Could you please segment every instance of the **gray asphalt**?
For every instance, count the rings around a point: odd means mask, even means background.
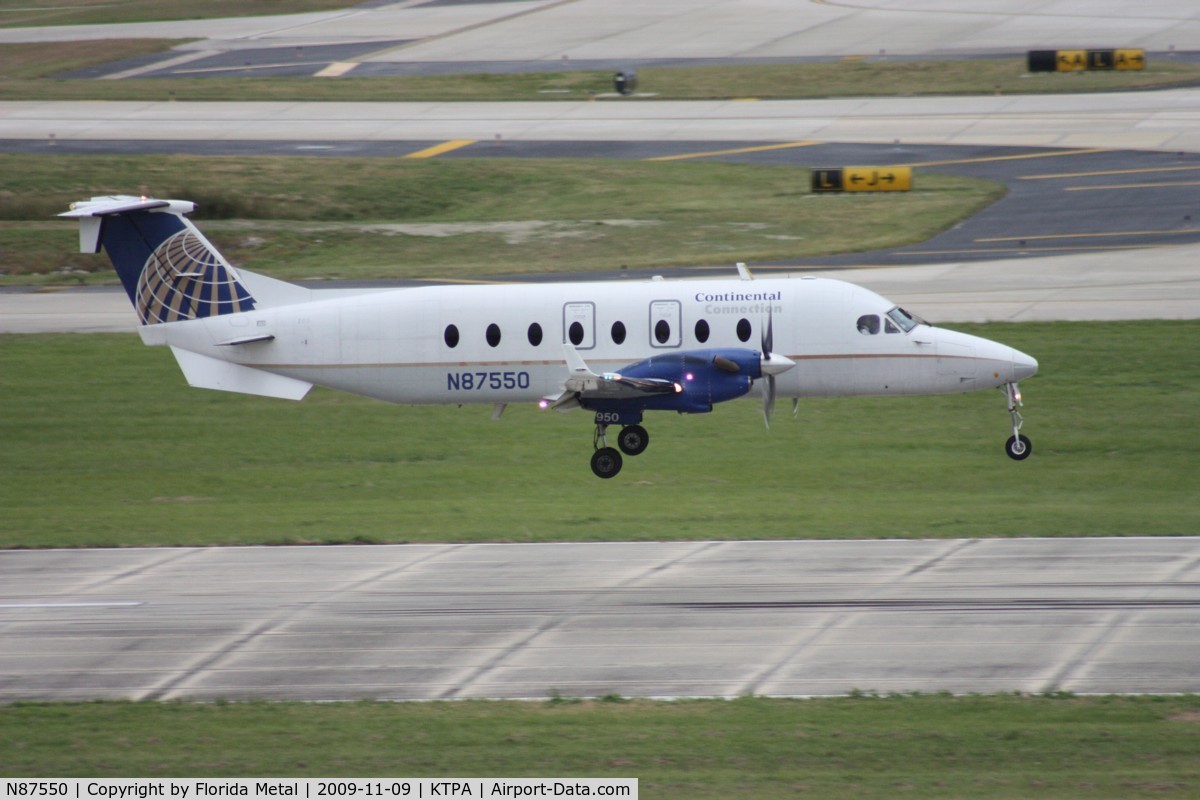
[[[1200,691],[1200,538],[795,542],[715,542],[547,545],[429,545],[0,552],[0,701],[47,699],[388,699],[529,698],[554,696],[819,696],[861,691],[1169,693]]]

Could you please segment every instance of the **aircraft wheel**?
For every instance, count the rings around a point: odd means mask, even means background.
[[[1031,454],[1032,450],[1031,440],[1023,435],[1018,435],[1009,438],[1006,443],[1005,448],[1007,455],[1014,460],[1024,460]]]
[[[648,433],[641,425],[631,425],[623,428],[618,438],[618,445],[621,451],[627,455],[634,456],[640,454],[647,448],[649,441]]]
[[[591,459],[591,468],[596,476],[605,479],[613,477],[622,469],[622,459],[620,454],[615,448],[605,447],[596,450]]]

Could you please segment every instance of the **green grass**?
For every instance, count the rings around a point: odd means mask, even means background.
[[[203,229],[234,264],[285,278],[473,277],[511,273],[553,272],[771,260],[895,246],[922,241],[986,206],[1005,192],[1000,183],[919,172],[912,193],[811,195],[809,169],[694,162],[644,162],[556,159],[234,158],[181,156],[0,156],[0,284],[115,281],[105,257],[78,254],[76,225],[53,219],[71,202],[98,194],[135,193],[197,201]],[[395,224],[448,223],[451,227],[398,230]]]
[[[1023,385],[1033,458],[1016,464],[1001,451],[1009,421],[1000,392],[921,398],[845,398],[803,400],[796,421],[785,398],[768,433],[755,400],[724,404],[708,415],[649,414],[652,446],[611,481],[596,480],[588,466],[593,425],[587,413],[551,414],[514,406],[496,423],[487,406],[404,408],[319,389],[301,404],[187,388],[168,350],[144,348],[134,335],[13,335],[0,338],[0,547],[341,542],[499,541],[1139,535],[1196,534],[1200,529],[1194,482],[1200,447],[1200,375],[1192,361],[1200,321],[960,326],[1035,355],[1042,373]]]
[[[636,777],[645,798],[896,798],[1185,798],[1200,793],[1200,698],[1158,697],[863,696],[823,700],[639,701],[521,703],[517,702],[298,704],[22,704],[0,708],[0,774],[6,776],[85,777],[320,777]]]
[[[165,51],[182,42],[167,40],[111,40],[107,41],[0,45],[0,100],[336,101],[422,102],[433,101],[556,101],[589,99],[603,96],[615,100],[611,71],[569,71],[504,74],[493,73],[398,77],[276,78],[202,76],[111,80],[61,79],[60,75],[149,53]],[[850,60],[772,65],[735,65],[639,69],[638,93],[660,100],[726,99],[730,98],[791,99],[861,96],[1064,93],[1115,91],[1188,85],[1200,80],[1200,65],[1153,58],[1145,71],[1062,73],[1027,73],[1024,58],[920,61]],[[638,102],[636,96],[620,102]]]
[[[1152,58],[1146,71],[1134,72],[1028,73],[1025,57],[1013,58],[921,61],[857,60],[762,66],[666,68],[639,70],[639,91],[656,92],[658,86],[673,99],[711,99],[729,97],[772,99],[879,96],[1075,93],[1164,87],[1200,81],[1200,66]]]
[[[1170,62],[1143,72],[1099,73],[1025,73],[1022,60],[800,63],[781,67],[743,66],[639,69],[639,95],[628,99],[613,95],[612,72],[596,71],[354,78],[244,78],[222,77],[180,78],[129,78],[117,81],[24,79],[0,82],[0,100],[41,100],[314,101],[353,102],[576,101],[597,98],[609,102],[637,102],[641,99],[690,100],[745,98],[764,100],[880,96],[1015,94],[1049,94],[1114,91],[1193,85],[1200,77],[1200,65]]]
[[[0,44],[0,99],[20,99],[22,94],[20,87],[36,92],[39,87],[53,96],[65,86],[94,84],[96,81],[69,81],[39,80],[64,73],[110,63],[115,60],[133,58],[163,52],[185,40],[137,39],[98,39],[79,41]],[[42,99],[65,99],[49,96]],[[26,99],[38,99],[32,95]]]

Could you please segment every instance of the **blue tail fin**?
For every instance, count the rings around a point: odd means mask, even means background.
[[[96,253],[103,245],[144,325],[208,317],[252,310],[256,302],[242,282],[238,273],[184,215],[194,209],[194,203],[175,200],[160,200],[127,196],[99,197],[73,204],[70,211],[58,216],[80,219],[80,251]]]

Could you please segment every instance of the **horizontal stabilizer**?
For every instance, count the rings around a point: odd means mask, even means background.
[[[182,213],[190,212],[195,207],[191,202],[161,200],[153,198],[124,195],[96,197],[89,200],[72,203],[69,211],[57,215],[64,218],[79,218],[91,216],[102,216],[171,207],[173,205]]]
[[[183,201],[168,201],[151,198],[125,195],[95,197],[90,200],[73,203],[68,211],[57,216],[80,220],[79,243],[80,253],[99,253],[102,227],[100,218],[120,214],[169,208],[180,213],[187,213],[194,209],[194,204]]]
[[[172,351],[190,386],[209,389],[265,396],[283,399],[301,400],[312,387],[311,383],[206,356],[172,346]]]

